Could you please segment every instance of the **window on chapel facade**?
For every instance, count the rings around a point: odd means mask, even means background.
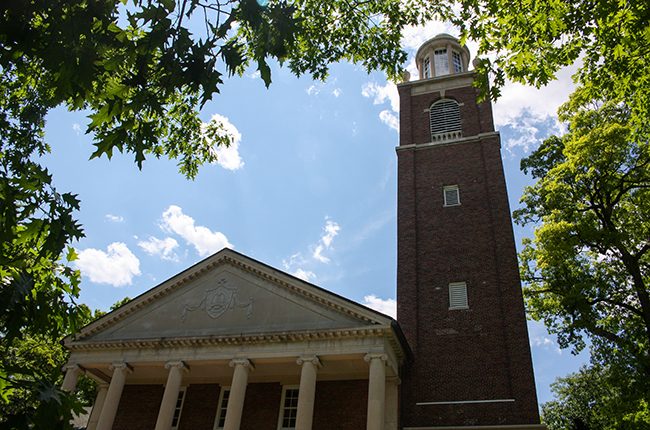
[[[296,423],[299,391],[298,387],[292,386],[285,386],[283,389],[282,401],[280,411],[278,430],[295,430]]]
[[[227,409],[228,401],[230,393],[230,387],[222,387],[220,395],[214,427],[214,430],[220,430],[224,428]]]
[[[186,388],[182,387],[179,391],[173,415],[171,429],[173,430],[177,430],[180,422],[181,414],[185,397],[186,392]]]

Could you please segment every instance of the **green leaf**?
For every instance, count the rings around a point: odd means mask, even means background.
[[[264,59],[260,59],[262,60],[258,60],[258,70],[260,73],[261,78],[264,82],[266,87],[268,88],[270,86],[271,82],[271,72],[270,68]]]

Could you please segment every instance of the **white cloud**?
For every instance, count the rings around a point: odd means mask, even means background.
[[[375,105],[382,104],[389,102],[390,104],[391,110],[382,110],[379,115],[380,120],[394,130],[399,131],[399,122],[398,118],[399,108],[399,96],[396,85],[391,82],[388,82],[384,85],[380,85],[374,82],[368,82],[362,86],[362,95],[368,98],[372,98]]]
[[[531,347],[552,351],[560,355],[562,354],[562,351],[552,335],[549,334],[544,324],[538,321],[528,321],[529,334]]]
[[[124,222],[124,218],[122,216],[111,214],[106,214],[105,217],[108,221],[118,223]]]
[[[385,110],[380,112],[379,116],[381,121],[387,125],[392,129],[399,132],[399,119],[396,113],[394,113],[388,110]]]
[[[340,226],[335,222],[329,219],[326,219],[326,223],[323,229],[324,234],[321,237],[319,241],[315,246],[312,253],[312,257],[318,261],[322,263],[329,263],[330,259],[322,254],[323,252],[331,249],[331,246],[334,239],[338,234],[340,230]]]
[[[362,95],[368,98],[372,98],[375,105],[382,104],[389,100],[392,112],[399,112],[399,94],[396,85],[391,82],[388,82],[384,85],[380,85],[375,82],[367,82],[362,87]]]
[[[233,248],[233,246],[224,234],[217,231],[212,231],[208,228],[204,226],[196,226],[193,218],[183,213],[182,208],[172,205],[162,214],[161,228],[166,231],[174,233],[183,238],[189,244],[193,245],[200,256],[204,257],[220,250],[225,247]]]
[[[319,87],[314,84],[311,84],[306,90],[307,94],[311,96],[313,95],[317,95],[319,94],[321,90],[320,87]]]
[[[382,299],[373,294],[374,295],[370,295],[364,296],[363,302],[362,304],[370,308],[387,315],[391,316],[392,318],[396,318],[396,306],[397,304],[395,299]]]
[[[78,135],[80,135],[82,131],[81,129],[81,125],[78,123],[73,123],[72,128],[74,132]]]
[[[519,116],[513,119],[511,123],[503,125],[500,129],[502,136],[505,140],[504,149],[514,156],[521,155],[520,151],[524,153],[528,153],[539,145],[543,139],[547,138],[551,134],[562,134],[565,132],[563,124],[559,123],[556,117],[551,116],[541,117],[537,116],[528,109],[523,109]]]
[[[330,259],[329,258],[322,255],[323,249],[324,251],[324,247],[323,245],[319,243],[319,244],[315,246],[312,254],[313,258],[322,263],[329,263]]]
[[[173,261],[178,261],[178,256],[173,252],[178,246],[178,242],[174,239],[169,237],[161,239],[151,236],[147,240],[138,242],[138,246],[145,251],[148,255],[158,256],[164,260]]]
[[[217,163],[222,167],[228,170],[237,170],[243,167],[244,163],[239,153],[239,146],[242,137],[240,132],[238,130],[230,121],[227,117],[218,114],[214,114],[210,121],[222,125],[218,133],[219,136],[226,136],[230,138],[230,145],[226,147],[222,145],[214,145],[209,139],[209,144],[211,144],[211,150],[217,155]],[[207,127],[208,123],[204,123],[203,126]]]
[[[310,282],[316,278],[316,276],[314,272],[306,270],[301,269],[303,268],[299,268],[293,272],[292,275],[303,280],[307,282]]]
[[[301,252],[296,252],[282,262],[284,269],[288,272],[297,277],[310,282],[317,278],[316,274],[312,269],[315,265],[322,264],[326,264],[330,262],[330,258],[324,255],[325,252],[333,249],[332,244],[335,238],[339,233],[341,229],[340,225],[331,219],[326,218],[321,237],[319,238],[318,242],[309,246],[310,253],[307,257]]]
[[[457,37],[459,31],[449,24],[441,21],[428,21],[425,25],[417,26],[406,26],[402,32],[401,46],[407,50],[417,51],[423,43],[441,33],[447,33]]]
[[[342,95],[343,91],[339,88],[337,87],[332,90],[332,95],[337,98],[341,95]]]
[[[531,116],[540,120],[545,120],[549,117],[556,118],[558,107],[568,100],[568,96],[574,91],[575,87],[571,76],[577,71],[578,63],[557,72],[557,79],[551,82],[546,86],[539,89],[533,87],[511,82],[507,83],[502,90],[501,96],[494,105],[494,120],[497,127],[516,123],[521,115],[526,111]]]
[[[107,252],[92,248],[85,249],[78,252],[78,258],[75,262],[76,267],[81,271],[83,275],[88,277],[92,282],[111,285],[115,287],[119,287],[132,284],[133,277],[141,274],[139,265],[140,265],[139,259],[130,251],[126,244],[119,242],[113,242],[107,248]]]

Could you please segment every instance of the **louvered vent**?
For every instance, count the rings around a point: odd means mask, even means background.
[[[449,309],[468,309],[467,287],[465,282],[459,282],[455,283],[449,283]]]
[[[444,99],[435,103],[431,106],[429,111],[430,115],[430,125],[432,142],[437,142],[457,139],[462,136],[461,127],[460,106],[454,100]]]
[[[459,188],[456,184],[452,186],[447,186],[443,187],[444,201],[444,206],[455,206],[460,205]]]

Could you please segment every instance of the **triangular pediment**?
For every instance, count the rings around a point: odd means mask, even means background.
[[[186,337],[216,337],[308,331],[325,331],[376,325],[390,325],[390,318],[228,249],[227,248],[138,297],[122,307],[83,329],[72,341],[112,341],[179,338]]]

